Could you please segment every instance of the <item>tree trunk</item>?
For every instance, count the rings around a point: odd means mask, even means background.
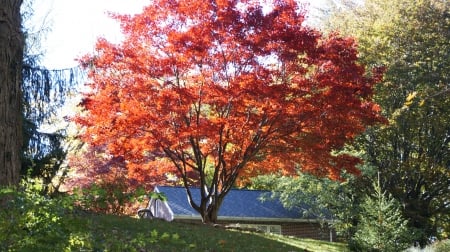
[[[217,221],[218,213],[225,195],[222,194],[215,197],[213,195],[213,200],[211,204],[207,204],[206,207],[202,208],[202,210],[200,213],[202,217],[202,222],[206,224],[215,224]]]
[[[24,43],[24,38],[21,29],[21,20],[20,7],[23,0],[0,0],[0,186],[10,185],[14,185],[18,183],[21,163],[20,160],[21,155],[22,137],[21,90],[22,74],[22,66]]]
[[[214,206],[210,205],[206,210],[205,212],[201,214],[202,216],[202,222],[206,224],[215,224],[217,221],[217,217],[219,208],[215,205]]]

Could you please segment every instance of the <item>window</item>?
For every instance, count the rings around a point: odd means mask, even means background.
[[[279,225],[268,225],[269,233],[277,234],[281,234],[281,226]]]
[[[261,231],[267,233],[277,234],[281,234],[281,225],[277,225],[255,224],[236,224],[232,226],[244,228],[253,228],[259,231]]]

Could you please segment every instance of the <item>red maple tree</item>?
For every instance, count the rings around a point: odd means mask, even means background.
[[[372,101],[372,87],[381,77],[381,73],[366,74],[364,66],[357,63],[357,49],[353,39],[339,37],[336,33],[325,37],[319,32],[304,25],[304,14],[294,1],[275,0],[270,4],[261,5],[259,1],[207,0],[155,0],[138,15],[112,15],[120,21],[125,38],[120,44],[113,44],[103,39],[97,40],[96,53],[81,58],[82,64],[90,69],[89,78],[90,91],[82,103],[86,111],[77,117],[76,121],[85,127],[84,140],[90,144],[106,146],[110,155],[123,157],[130,176],[137,178],[174,174],[186,188],[190,203],[201,215],[204,222],[215,222],[218,210],[225,196],[236,182],[260,174],[279,171],[294,175],[298,168],[318,175],[338,178],[343,170],[352,173],[359,173],[355,166],[360,160],[354,157],[335,153],[369,125],[382,121],[377,104]],[[195,203],[190,188],[195,185],[200,187],[200,201]]]

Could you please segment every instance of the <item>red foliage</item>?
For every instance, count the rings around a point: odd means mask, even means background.
[[[354,40],[333,34],[327,37],[303,24],[304,13],[298,9],[294,1],[275,0],[270,8],[264,9],[258,1],[207,1],[155,0],[137,16],[113,15],[120,21],[125,39],[120,45],[112,44],[102,38],[98,40],[95,54],[86,56],[80,62],[90,68],[89,81],[91,92],[86,95],[83,105],[87,112],[75,118],[77,122],[87,127],[82,139],[94,146],[106,146],[108,153],[124,158],[129,175],[144,182],[148,178],[174,173],[188,186],[194,183],[209,187],[209,197],[212,192],[226,193],[237,180],[268,172],[282,171],[294,175],[296,167],[318,175],[339,178],[342,171],[359,173],[355,166],[360,160],[347,155],[336,155],[331,152],[341,148],[369,125],[382,121],[378,106],[372,100],[372,87],[382,75],[367,77],[363,66],[357,63],[357,50]]]
[[[161,183],[163,176],[150,176],[144,172],[139,176],[129,176],[125,159],[120,156],[113,156],[107,153],[105,149],[101,146],[88,146],[88,148],[71,153],[68,158],[68,163],[72,171],[66,179],[63,188],[72,194],[77,195],[78,199],[77,203],[82,207],[90,211],[114,214],[135,214],[137,209],[144,206],[147,202],[138,202],[140,189],[145,189],[145,191],[152,191],[155,184],[166,185],[173,185],[174,182]]]
[[[174,183],[161,183],[161,181],[167,177],[165,176],[149,176],[150,174],[143,171],[137,176],[138,171],[132,169],[126,165],[126,160],[121,156],[113,156],[100,146],[88,146],[87,150],[81,150],[75,153],[71,153],[68,158],[68,163],[71,168],[72,172],[65,181],[64,187],[69,191],[76,189],[84,189],[90,187],[94,184],[99,184],[112,183],[115,181],[120,180],[126,187],[128,192],[133,191],[140,187],[148,190],[152,190],[155,184],[169,185]],[[134,176],[129,176],[129,171],[133,171]]]

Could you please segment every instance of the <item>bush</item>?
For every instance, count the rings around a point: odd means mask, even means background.
[[[0,209],[0,251],[61,251],[65,248],[69,233],[66,228],[65,217],[73,210],[73,202],[67,197],[63,198],[53,199],[47,197],[40,194],[42,190],[42,184],[31,181],[25,181],[17,188],[6,188],[0,189],[0,201],[3,205]]]
[[[129,190],[129,187],[125,181],[118,179],[116,180],[107,180],[92,184],[84,188],[74,190],[74,194],[79,205],[85,210],[100,213],[120,215],[128,214],[132,212],[131,209],[134,204],[141,199],[145,192],[141,187],[134,191]]]

